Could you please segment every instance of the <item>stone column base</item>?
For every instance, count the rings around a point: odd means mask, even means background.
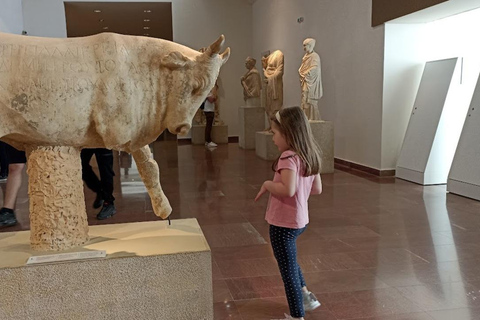
[[[256,132],[263,130],[265,125],[265,112],[263,108],[260,107],[242,106],[239,109],[240,134],[239,137],[239,146],[244,149],[255,149],[255,138]]]
[[[256,132],[255,137],[255,145],[256,155],[262,159],[267,160],[276,160],[280,153],[277,147],[273,142],[272,137],[273,139],[273,134],[269,132],[263,131],[259,131],[261,132]]]
[[[322,152],[321,159],[322,157],[322,168],[321,173],[334,173],[334,125],[332,121],[311,120],[310,123],[313,135]]]
[[[58,251],[75,247],[84,244],[88,239],[88,225],[85,205],[80,156],[80,150],[72,147],[35,147],[28,151],[27,171],[29,178],[30,218],[31,238],[31,247],[35,250],[45,251],[50,250]]]

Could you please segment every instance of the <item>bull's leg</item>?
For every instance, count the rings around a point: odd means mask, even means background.
[[[45,251],[50,250],[63,250],[84,244],[88,239],[88,224],[85,206],[80,157],[80,150],[72,147],[35,147],[27,151],[27,172],[29,177],[30,217],[31,237],[31,247],[35,250]]]
[[[151,152],[149,146],[147,145],[132,153],[134,159],[141,177],[146,187],[150,197],[155,214],[165,220],[170,214],[172,210],[168,200],[163,192],[160,182],[159,171],[158,165],[155,160],[151,158]]]

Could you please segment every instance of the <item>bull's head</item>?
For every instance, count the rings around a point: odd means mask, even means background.
[[[162,58],[161,62],[161,66],[170,70],[167,82],[167,92],[163,99],[167,98],[167,112],[164,121],[164,125],[171,133],[185,135],[191,127],[192,120],[197,110],[215,84],[217,78],[221,67],[228,59],[230,54],[230,48],[227,48],[221,55],[219,53],[225,39],[223,35],[202,53],[193,50],[180,52],[176,51],[169,54]]]

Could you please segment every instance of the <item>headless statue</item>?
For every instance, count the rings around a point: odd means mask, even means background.
[[[266,101],[265,110],[269,119],[279,110],[283,107],[283,85],[284,63],[284,55],[280,50],[276,50],[268,56],[262,58],[262,64],[264,72],[266,87]]]

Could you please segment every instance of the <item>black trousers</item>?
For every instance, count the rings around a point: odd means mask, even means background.
[[[211,133],[213,125],[215,112],[204,112],[204,113],[206,117],[205,139],[205,140],[207,143],[212,142],[211,135]]]
[[[113,170],[113,152],[110,150],[102,148],[98,148],[94,149],[84,149],[81,151],[82,173],[82,178],[85,182],[88,188],[100,195],[105,202],[113,203],[115,199],[113,195],[113,178],[115,174]],[[94,172],[90,164],[91,157],[95,154],[101,179],[99,180],[97,176]]]
[[[8,174],[8,165],[9,165],[8,161],[8,157],[7,157],[5,145],[7,144],[2,141],[0,141],[0,176],[7,176]]]

